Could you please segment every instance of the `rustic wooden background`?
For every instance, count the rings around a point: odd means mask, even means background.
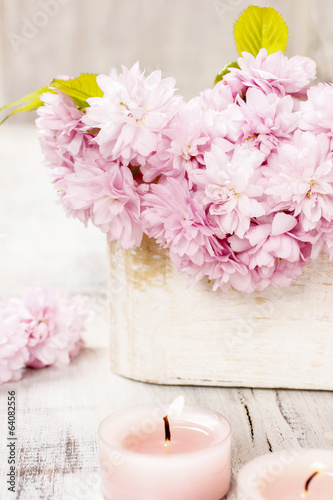
[[[164,74],[175,76],[179,90],[187,97],[191,97],[205,87],[210,85],[216,73],[225,63],[235,59],[237,55],[233,40],[233,23],[243,9],[253,2],[246,0],[37,0],[0,0],[0,102],[7,102],[48,83],[56,74],[69,74],[75,76],[84,71],[97,72],[108,72],[111,66],[132,65],[137,59],[148,69],[162,68]],[[333,76],[333,32],[332,28],[333,2],[329,0],[256,0],[255,5],[266,6],[271,5],[279,10],[289,25],[291,33],[288,48],[289,55],[298,53],[315,58],[319,65],[319,77],[323,80],[330,80]]]

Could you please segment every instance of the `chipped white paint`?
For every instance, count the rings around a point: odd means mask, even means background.
[[[333,267],[325,256],[312,263],[297,282],[289,288],[277,289],[272,287],[261,293],[245,294],[234,291],[226,293],[211,291],[211,285],[201,282],[187,288],[187,277],[178,273],[164,251],[159,249],[153,241],[144,238],[143,246],[139,249],[126,252],[113,243],[110,247],[111,360],[112,369],[119,374],[140,380],[165,384],[183,384],[225,386],[319,389],[333,390],[333,285]]]

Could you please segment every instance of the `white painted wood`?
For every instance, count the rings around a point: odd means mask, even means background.
[[[145,238],[140,249],[125,251],[115,244],[110,245],[111,368],[117,373],[132,378],[155,383],[278,388],[333,389],[333,340],[332,335],[333,313],[333,267],[325,256],[312,263],[297,282],[289,288],[279,289],[271,287],[260,293],[244,294],[234,291],[224,293],[211,291],[211,285],[203,281],[187,288],[187,277],[178,273],[164,250],[159,249],[153,241]]]
[[[61,369],[28,370],[23,381],[0,387],[0,482],[1,500],[103,500],[99,490],[97,431],[99,422],[111,412],[138,404],[170,402],[178,395],[183,394],[189,404],[197,404],[211,408],[224,414],[231,421],[233,438],[232,451],[232,489],[226,500],[236,500],[235,487],[237,475],[242,465],[257,456],[273,451],[289,448],[320,447],[333,448],[333,399],[331,393],[311,391],[310,392],[215,388],[211,387],[161,386],[140,383],[116,376],[109,369],[109,357],[106,343],[100,347],[95,343],[96,335],[102,333],[104,338],[108,331],[106,308],[90,326],[87,337],[87,346],[80,356],[69,366]],[[6,429],[5,422],[7,390],[17,390],[18,400],[18,452],[19,470],[18,491],[16,496],[6,494],[5,475],[7,468],[5,447]]]

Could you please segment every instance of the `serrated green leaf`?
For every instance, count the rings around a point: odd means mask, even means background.
[[[284,52],[286,48],[288,39],[288,29],[287,25],[280,14],[274,9],[270,7],[266,7],[250,6],[242,13],[235,25],[234,29],[234,33],[237,49],[240,55],[244,51],[248,52],[256,56],[261,48],[266,48],[269,55],[280,50]]]
[[[10,112],[0,123],[0,125],[6,121],[9,117],[15,114],[22,112],[32,111],[37,109],[44,104],[41,100],[40,97],[42,94],[49,91],[49,87],[44,87],[33,92],[25,96],[18,100],[11,103],[0,108],[0,112],[1,112],[7,109],[12,108],[16,106],[20,106],[18,108]]]
[[[87,99],[91,97],[102,97],[104,93],[98,85],[97,82],[97,74],[91,74],[85,73],[74,79],[66,80],[54,79],[51,83],[51,87],[52,87],[72,97],[79,109],[84,110],[89,106]]]
[[[235,62],[228,63],[228,64],[224,66],[220,73],[216,76],[214,83],[214,85],[223,79],[223,76],[230,72],[229,68],[236,68],[240,69],[238,64],[235,60]]]

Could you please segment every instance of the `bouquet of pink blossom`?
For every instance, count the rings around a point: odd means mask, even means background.
[[[117,240],[125,250],[140,245],[144,233],[169,251],[170,257],[180,271],[189,275],[192,281],[206,279],[213,283],[213,290],[233,288],[245,292],[265,289],[268,285],[287,286],[302,274],[302,268],[323,251],[333,257],[333,86],[327,83],[309,87],[316,77],[316,63],[307,57],[286,57],[283,53],[287,42],[288,30],[280,15],[271,8],[249,7],[235,25],[236,44],[241,55],[238,61],[227,66],[216,79],[215,85],[188,102],[175,93],[175,79],[162,77],[158,70],[146,76],[137,63],[130,69],[123,67],[120,74],[112,70],[110,75],[83,75],[76,79],[56,79],[47,87],[19,101],[27,104],[18,110],[37,109],[42,148],[51,169],[52,180],[67,213],[86,224],[89,220],[107,234],[109,241]]]

